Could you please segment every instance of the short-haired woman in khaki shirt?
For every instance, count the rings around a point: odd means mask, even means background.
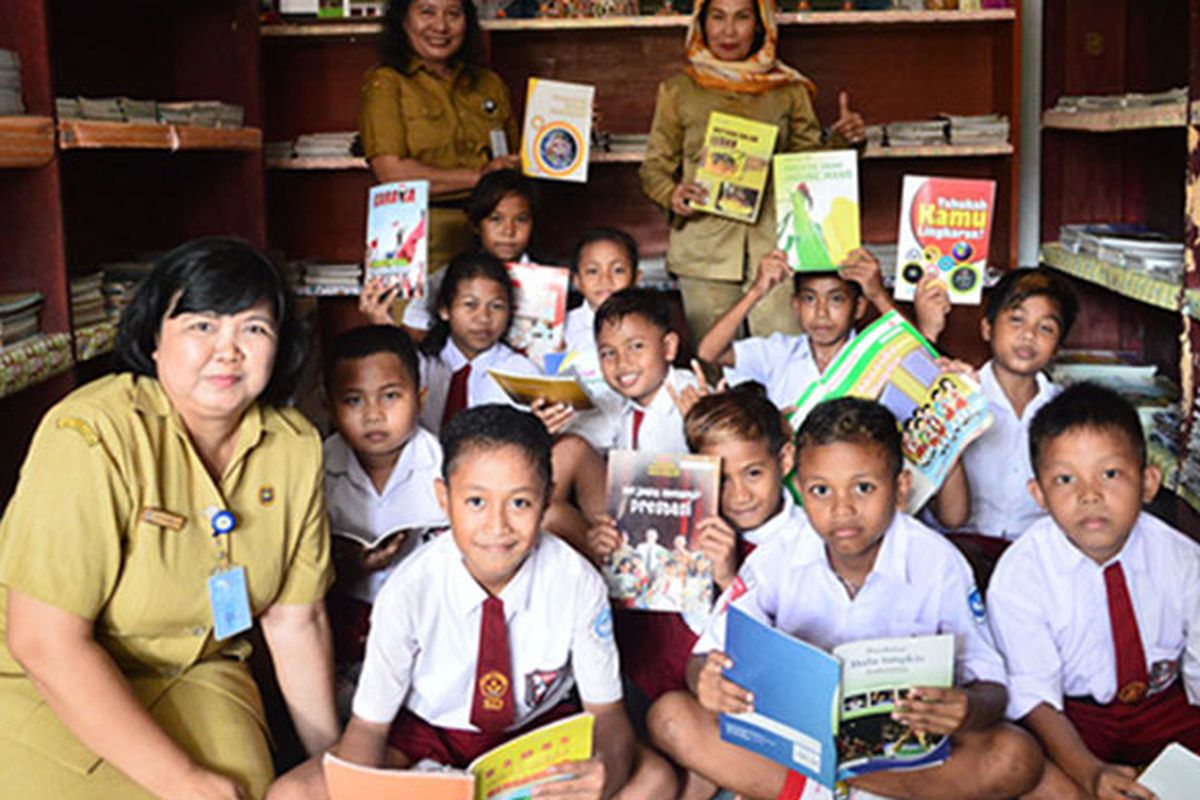
[[[117,338],[123,370],[84,385],[47,412],[30,446],[18,486],[0,526],[0,795],[16,798],[242,798],[263,796],[274,775],[262,701],[246,661],[251,647],[244,634],[253,620],[261,626],[285,700],[305,749],[316,754],[336,740],[330,637],[322,599],[332,579],[319,434],[287,401],[304,359],[304,341],[279,274],[263,255],[235,240],[204,238],[165,255],[126,309]]]
[[[431,187],[431,224],[428,262],[435,270],[471,247],[473,239],[462,206],[481,175],[497,169],[518,167],[517,136],[508,90],[498,75],[482,66],[481,33],[475,4],[469,0],[390,0],[384,16],[380,66],[373,68],[364,79],[359,117],[360,132],[366,158],[379,182],[427,179]],[[500,141],[511,155],[495,153],[493,139]]]

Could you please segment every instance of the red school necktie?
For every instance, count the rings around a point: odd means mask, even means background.
[[[1123,704],[1136,704],[1144,698],[1148,687],[1148,678],[1145,655],[1123,570],[1119,562],[1107,566],[1104,571],[1109,613],[1116,659],[1117,681],[1117,699]]]
[[[641,427],[644,420],[645,413],[643,410],[635,408],[633,411],[631,449],[637,449],[639,445],[639,436]]]
[[[488,597],[483,604],[477,660],[476,682],[470,719],[471,723],[484,732],[499,732],[512,725],[515,715],[515,706],[511,682],[511,661],[507,628],[504,616],[503,601],[495,597]]]
[[[453,417],[467,406],[467,394],[468,382],[472,366],[468,363],[453,373],[450,384],[441,420],[441,429],[445,427]]]

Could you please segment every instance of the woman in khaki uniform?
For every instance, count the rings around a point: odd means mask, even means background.
[[[693,210],[690,203],[704,201],[706,189],[694,181],[710,112],[717,111],[779,126],[776,152],[793,152],[821,147],[823,136],[810,99],[815,90],[810,80],[776,58],[777,30],[771,0],[698,0],[687,34],[686,49],[689,67],[660,84],[645,160],[639,172],[645,194],[671,215],[672,226],[666,266],[678,279],[692,336],[698,342],[721,314],[738,301],[754,278],[754,267],[775,245],[775,209],[769,180],[757,223],[752,225]],[[749,319],[753,335],[767,335],[774,331],[799,332],[789,306],[791,293],[777,291],[756,306]],[[849,109],[845,92],[840,96],[840,116],[830,130],[834,147],[866,141],[862,117]]]
[[[338,735],[333,699],[330,638],[322,598],[331,580],[319,434],[296,410],[284,407],[303,359],[303,344],[280,277],[266,259],[239,241],[207,238],[168,253],[140,288],[122,321],[117,341],[125,371],[80,387],[46,414],[32,442],[18,486],[0,525],[0,780],[4,797],[65,799],[159,796],[201,798],[262,797],[274,775],[261,699],[246,663],[250,648],[242,633],[252,619],[260,622],[283,693],[301,739],[311,754],[326,748]]]
[[[359,125],[364,152],[376,178],[381,182],[425,179],[430,182],[431,203],[428,263],[437,270],[472,246],[473,237],[464,212],[466,198],[482,174],[497,169],[518,167],[517,136],[508,90],[497,74],[481,66],[481,34],[475,3],[462,0],[390,0],[385,16],[381,50],[383,64],[368,72],[362,88]],[[514,155],[496,154],[495,138],[509,152]]]

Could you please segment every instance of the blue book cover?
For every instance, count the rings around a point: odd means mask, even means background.
[[[754,751],[830,787],[837,781],[880,770],[921,768],[943,762],[949,755],[950,737],[915,732],[891,717],[897,700],[903,700],[913,687],[951,687],[954,679],[954,638],[953,634],[868,640],[841,644],[830,654],[759,621],[731,605],[728,612],[726,650],[735,665],[725,672],[726,677],[755,694],[753,713],[720,716],[721,739]]]

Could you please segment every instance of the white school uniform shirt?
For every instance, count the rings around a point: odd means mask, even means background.
[[[963,684],[978,680],[1005,683],[1003,660],[993,646],[982,601],[968,563],[952,543],[906,514],[897,513],[886,532],[873,569],[853,600],[829,563],[824,543],[805,518],[803,526],[780,532],[746,558],[733,584],[722,595],[706,629],[694,648],[695,655],[724,649],[727,608],[730,603],[759,620],[827,651],[844,643],[876,638],[945,634],[955,634],[956,683]]]
[[[625,399],[609,386],[603,375],[594,336],[595,311],[586,302],[568,312],[564,329],[565,346],[568,354],[563,370],[574,374],[592,401],[595,408],[582,412],[577,412],[567,430],[583,437],[599,451],[606,452],[615,437]]]
[[[526,375],[541,375],[541,370],[529,359],[501,342],[499,342],[470,360],[471,370],[467,383],[467,408],[489,403],[501,403],[518,407],[488,373],[491,368]],[[421,425],[435,434],[440,432],[441,421],[454,373],[469,362],[466,357],[457,347],[449,338],[437,357],[421,356],[421,385],[427,389],[426,402],[420,417]]]
[[[391,724],[403,706],[433,726],[474,731],[470,718],[475,685],[482,605],[488,595],[470,575],[451,533],[432,541],[399,566],[380,593],[373,608],[364,664],[353,704],[353,714],[369,722]],[[575,685],[584,704],[604,704],[622,700],[622,686],[606,585],[596,570],[562,540],[544,532],[523,564],[500,593],[509,636],[516,717],[509,730],[518,729],[567,698]]]
[[[618,449],[633,449],[633,433],[634,409],[640,409],[645,413],[639,430],[637,450],[668,454],[689,452],[684,431],[683,417],[667,389],[668,382],[678,391],[682,391],[685,387],[698,385],[695,376],[689,371],[670,367],[664,382],[648,405],[642,406],[625,397],[612,446]]]
[[[324,486],[327,511],[332,532],[347,531],[371,538],[380,537],[397,530],[446,528],[449,524],[437,501],[433,482],[441,475],[442,449],[436,437],[418,426],[402,450],[382,492],[378,492],[349,445],[337,432],[324,442]],[[371,604],[394,567],[370,574],[349,588],[349,595]],[[424,537],[413,534],[407,537],[396,562],[408,557],[421,543]]]
[[[795,335],[775,333],[768,337],[750,337],[733,342],[734,367],[728,371],[730,384],[734,385],[752,380],[760,383],[766,388],[769,399],[780,409],[795,405],[805,390],[821,376],[807,334]]]
[[[432,328],[435,312],[434,306],[445,272],[445,266],[429,274],[426,283],[426,289],[423,297],[414,299],[406,305],[402,318],[402,325],[418,330],[428,331]],[[518,260],[519,263],[529,263],[529,255],[523,253]]]
[[[788,491],[784,490],[782,494],[783,500],[782,508],[772,517],[756,528],[740,532],[740,538],[752,544],[757,548],[764,546],[767,542],[786,534],[787,531],[793,531],[799,529],[807,524],[807,519],[802,510],[794,501]]]
[[[1116,662],[1103,569],[1111,563],[1120,561],[1146,656],[1151,692],[1167,688],[1181,672],[1190,703],[1200,706],[1200,545],[1149,514],[1142,511],[1119,555],[1101,567],[1074,546],[1052,518],[1046,517],[1032,525],[1001,557],[990,581],[988,595],[991,627],[1008,669],[1008,716],[1016,721],[1043,702],[1061,711],[1064,697],[1091,697],[1100,704],[1110,704],[1117,692]]]
[[[966,449],[962,457],[969,484],[971,504],[971,518],[965,529],[1010,540],[1016,539],[1034,522],[1045,515],[1029,493],[1027,485],[1033,474],[1029,453],[1029,427],[1035,414],[1060,392],[1061,388],[1039,373],[1036,377],[1038,391],[1026,406],[1019,418],[995,376],[993,362],[989,361],[979,370],[980,384],[993,416],[993,424]]]

